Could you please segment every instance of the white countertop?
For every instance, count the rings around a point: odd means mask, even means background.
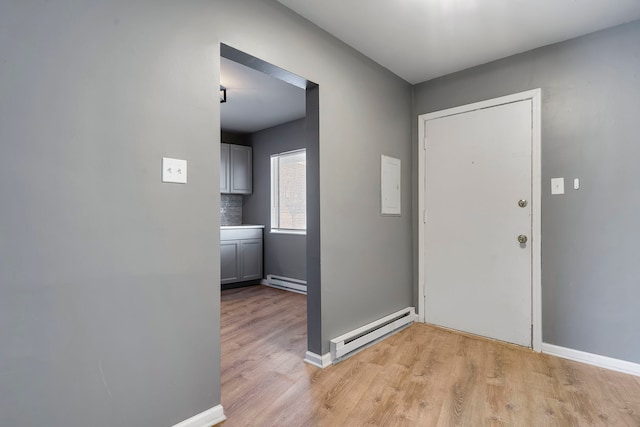
[[[244,224],[246,225],[228,226],[221,226],[220,229],[234,229],[253,228],[260,228],[264,229],[266,227],[263,225],[258,225]]]

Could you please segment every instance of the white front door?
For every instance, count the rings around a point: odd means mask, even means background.
[[[532,207],[539,202],[533,199],[532,173],[533,99],[522,100],[463,111],[431,115],[423,121],[424,153],[424,202],[425,216],[423,232],[424,319],[429,323],[532,348],[533,299],[532,239],[536,238],[533,228]]]

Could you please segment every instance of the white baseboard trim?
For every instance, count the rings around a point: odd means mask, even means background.
[[[640,364],[581,351],[567,348],[551,344],[543,343],[542,348],[543,353],[571,360],[584,363],[603,368],[633,375],[640,376]]]
[[[226,416],[224,415],[224,411],[222,405],[217,405],[186,420],[174,425],[173,427],[210,427],[220,423],[226,420]]]
[[[332,365],[331,353],[327,353],[321,356],[312,352],[307,351],[305,355],[304,362],[323,369],[331,365]]]

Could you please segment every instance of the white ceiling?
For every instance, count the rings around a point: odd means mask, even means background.
[[[333,0],[277,0],[282,4],[311,21],[409,82],[413,84],[539,47],[579,36],[640,18],[640,0]],[[305,99],[304,90],[225,58],[221,58],[221,84],[227,87],[228,102],[221,105],[221,128],[228,131],[250,133],[303,117],[305,113]]]
[[[220,57],[220,84],[227,88],[227,102],[220,105],[221,128],[226,131],[245,133],[255,132],[275,125],[301,118],[305,116],[305,90],[225,58]]]
[[[281,3],[319,26],[404,79],[413,84],[539,47],[569,39],[640,18],[640,0],[321,0],[277,0]]]

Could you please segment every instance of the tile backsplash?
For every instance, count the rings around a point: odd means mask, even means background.
[[[225,194],[221,194],[220,215],[220,226],[231,226],[242,225],[242,201],[243,203],[242,195]]]

